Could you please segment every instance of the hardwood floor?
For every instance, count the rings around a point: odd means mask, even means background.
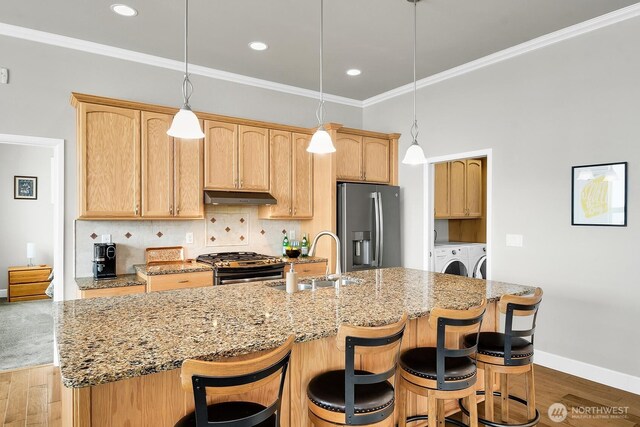
[[[0,372],[0,426],[9,427],[29,426],[56,427],[61,426],[61,403],[59,370],[51,365],[10,371]]]
[[[536,365],[535,375],[537,407],[542,415],[539,427],[557,427],[561,426],[584,427],[599,427],[603,426],[624,427],[640,427],[640,396],[619,390]],[[58,369],[50,365],[26,369],[0,372],[0,427],[19,427],[34,426],[61,427],[61,414],[60,379]],[[627,411],[625,418],[610,419],[596,418],[580,418],[571,412],[573,408],[612,408],[624,407]],[[570,413],[562,423],[552,422],[547,415],[548,406],[557,402],[564,404]],[[510,422],[520,422],[524,421],[524,410],[520,405],[513,403],[510,407]],[[510,381],[510,394],[524,396],[524,379],[516,377]],[[495,411],[496,416],[501,413],[498,406]],[[482,403],[479,412],[483,413]]]

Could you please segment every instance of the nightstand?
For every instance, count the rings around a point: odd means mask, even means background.
[[[50,283],[49,278],[53,267],[47,265],[38,265],[36,266],[17,266],[8,268],[8,302],[24,301],[31,300],[43,299],[50,298],[44,293]]]

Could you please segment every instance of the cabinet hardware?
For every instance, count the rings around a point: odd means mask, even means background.
[[[363,175],[364,180],[366,180],[366,172],[364,172]]]
[[[190,281],[188,280],[180,280],[182,281],[178,281],[178,283],[187,283]]]
[[[244,187],[243,186],[243,180],[240,180],[240,188]]]
[[[180,207],[177,207],[176,212],[177,215],[181,214],[180,213]]]
[[[139,213],[139,207],[137,203],[135,206],[135,215],[138,215]]]
[[[173,206],[170,206],[169,211],[170,214],[173,215]]]
[[[294,215],[298,214],[297,213],[297,208],[294,208]]]
[[[292,210],[290,207],[289,209],[289,213],[291,216],[292,212]]]

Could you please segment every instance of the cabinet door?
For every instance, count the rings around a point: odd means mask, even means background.
[[[483,212],[482,193],[483,186],[482,179],[482,160],[478,159],[470,159],[466,161],[466,202],[467,216],[474,217],[481,217]]]
[[[370,182],[385,183],[389,183],[390,177],[390,144],[389,140],[369,137],[364,137],[363,142],[363,161],[364,165],[363,176],[364,180]]]
[[[168,115],[143,111],[141,114],[142,130],[141,180],[142,184],[141,194],[142,202],[142,216],[152,218],[174,217],[174,140],[166,133],[171,124],[172,117]]]
[[[450,217],[462,217],[466,216],[466,205],[465,201],[466,197],[465,193],[466,169],[466,160],[456,160],[449,163],[449,189],[450,211]]]
[[[175,139],[175,216],[185,218],[202,218],[204,215],[203,174],[203,140],[193,140]]]
[[[362,148],[363,140],[362,136],[357,136],[338,133],[335,141],[336,147],[336,164],[337,180],[344,180],[359,181],[363,180],[362,159]]]
[[[78,184],[79,212],[80,218],[130,218],[140,216],[140,112],[136,110],[81,103],[78,109]]]
[[[238,146],[239,166],[239,189],[251,191],[269,191],[269,151],[268,130],[263,128],[240,125],[239,128]]]
[[[449,163],[447,162],[435,164],[434,183],[434,202],[435,218],[447,218],[450,216],[449,201]]]
[[[306,151],[310,141],[311,135],[293,133],[293,185],[292,189],[293,205],[293,216],[297,218],[311,218],[313,215],[313,155]]]
[[[204,184],[205,189],[233,190],[237,188],[238,176],[238,125],[213,121],[205,121],[204,164],[205,181]]]
[[[277,199],[277,204],[269,207],[269,217],[289,217],[292,213],[292,201],[291,194],[292,184],[291,165],[292,161],[291,138],[291,133],[282,131],[270,130],[270,154],[271,158],[270,167],[270,193]]]

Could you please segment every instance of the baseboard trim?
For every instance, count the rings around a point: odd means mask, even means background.
[[[1,289],[0,292],[0,298],[7,298],[7,290],[5,289]]]
[[[535,363],[556,370],[599,383],[636,394],[640,395],[640,378],[627,374],[560,356],[551,353],[535,350]]]

